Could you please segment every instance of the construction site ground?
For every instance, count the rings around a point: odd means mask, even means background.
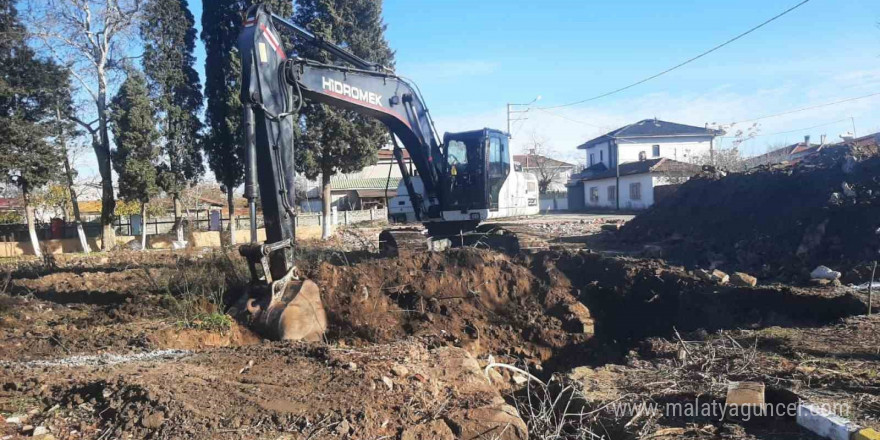
[[[331,326],[322,343],[269,342],[224,314],[224,300],[247,286],[247,267],[234,250],[158,251],[59,256],[51,261],[20,260],[4,262],[0,298],[0,438],[87,439],[133,438],[252,439],[474,439],[653,438],[809,439],[816,438],[785,414],[745,419],[715,414],[674,414],[667,405],[724,401],[730,381],[764,382],[768,403],[788,403],[800,400],[841,405],[855,423],[880,429],[880,318],[865,315],[867,294],[841,285],[784,284],[768,279],[744,288],[699,277],[695,270],[639,255],[636,248],[614,249],[611,229],[629,217],[593,215],[547,216],[505,222],[537,244],[514,254],[471,247],[385,259],[376,252],[378,227],[342,229],[333,240],[302,242],[297,250],[299,270],[320,286]]]

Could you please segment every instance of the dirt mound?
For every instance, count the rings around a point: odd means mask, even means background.
[[[323,263],[311,277],[320,286],[331,324],[330,339],[372,342],[388,342],[414,336],[431,338],[437,346],[450,344],[465,348],[475,355],[485,353],[513,355],[541,360],[550,357],[553,350],[588,339],[592,331],[591,327],[576,329],[567,328],[563,302],[574,303],[574,298],[552,297],[543,284],[523,265],[502,254],[471,249],[461,249],[440,253],[427,253],[404,259],[374,259],[350,266]]]
[[[758,274],[763,278],[801,276],[820,264],[834,265],[837,270],[849,271],[861,262],[874,259],[880,246],[880,237],[875,233],[880,223],[880,161],[876,149],[861,149],[839,146],[821,151],[818,155],[793,165],[779,165],[736,174],[706,173],[683,184],[677,192],[626,224],[619,233],[624,240],[645,243],[662,242],[665,256],[689,265],[734,267]]]

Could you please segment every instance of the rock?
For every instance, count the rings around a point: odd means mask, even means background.
[[[349,363],[345,365],[345,369],[352,371],[357,370],[357,364],[353,362],[349,362]]]
[[[401,440],[455,440],[455,435],[443,419],[437,419],[425,424],[418,425],[405,429],[401,436]]]
[[[386,376],[382,376],[381,381],[385,384],[389,391],[393,390],[393,382],[390,378]]]
[[[33,434],[34,437],[39,436],[45,435],[49,432],[47,428],[44,426],[39,426],[34,429]]]
[[[724,272],[716,269],[711,272],[703,269],[698,269],[695,272],[696,276],[704,281],[720,284],[725,284],[730,281],[730,276]]]
[[[528,382],[529,379],[525,376],[521,374],[513,374],[512,379],[513,383],[517,385],[522,385]]]
[[[842,189],[845,196],[850,198],[854,198],[856,197],[856,193],[852,186],[847,183],[848,182],[843,182],[842,185]]]
[[[492,406],[457,411],[449,414],[447,419],[452,426],[457,438],[464,440],[490,439],[507,440],[527,440],[529,430],[514,407],[503,403],[499,403]]]
[[[157,429],[161,427],[164,422],[164,414],[161,412],[154,412],[142,417],[141,421],[141,425],[145,428],[150,429]]]
[[[592,334],[594,333],[595,323],[588,308],[583,303],[577,302],[565,305],[562,318],[565,324],[564,329],[570,332]]]
[[[836,280],[840,278],[842,274],[840,272],[834,271],[826,266],[820,265],[813,270],[810,275],[812,279],[817,279]]]
[[[661,258],[663,254],[663,250],[661,246],[657,245],[644,245],[642,252],[642,256],[649,258]]]
[[[405,377],[408,373],[408,368],[400,364],[392,366],[391,370],[392,374],[393,374],[398,377]]]
[[[7,424],[16,425],[21,425],[26,422],[27,418],[27,416],[21,415],[14,415],[5,419],[5,420]]]
[[[730,281],[730,276],[724,272],[716,269],[711,272],[713,281],[719,284],[726,284]]]
[[[21,429],[21,433],[26,435],[30,435],[34,430],[34,426],[32,425],[23,425]]]
[[[757,278],[746,273],[740,272],[736,272],[730,276],[730,283],[736,286],[747,287],[755,287],[757,284]]]
[[[337,426],[335,430],[337,435],[341,435],[340,436],[349,434],[350,430],[351,430],[351,426],[348,420],[342,420]]]

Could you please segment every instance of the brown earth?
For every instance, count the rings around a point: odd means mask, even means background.
[[[743,341],[761,332],[791,331],[793,341],[814,341],[814,350],[831,359],[841,340],[873,337],[873,325],[838,325],[840,319],[864,313],[864,298],[840,287],[804,288],[776,285],[748,288],[721,286],[702,280],[687,270],[658,261],[605,257],[592,253],[549,251],[513,256],[468,248],[385,260],[369,253],[302,248],[299,268],[321,286],[331,325],[323,344],[267,343],[222,315],[223,299],[245,286],[245,268],[237,256],[220,253],[121,253],[118,266],[99,257],[56,260],[51,268],[35,263],[15,267],[6,293],[0,294],[0,413],[7,415],[32,413],[29,424],[48,427],[56,438],[416,438],[521,438],[527,425],[532,438],[576,438],[541,436],[542,422],[522,398],[523,381],[508,369],[492,369],[493,387],[480,369],[491,360],[517,365],[552,383],[578,367],[619,364],[660,377],[670,370],[661,341],[675,345],[676,334],[712,335],[723,329]],[[600,421],[624,438],[675,423],[657,419],[648,424],[605,418]],[[806,347],[761,344],[761,354],[794,363]],[[726,377],[719,374],[711,381],[692,380],[690,391],[715,395]],[[770,380],[781,372],[770,369],[729,378]],[[827,374],[827,362],[820,368],[798,372],[807,381]],[[876,367],[877,355],[859,351],[866,372]],[[854,389],[842,381],[816,382],[838,392]],[[563,435],[593,426],[586,421],[566,428]],[[650,387],[632,388],[643,396],[662,396]],[[730,359],[718,358],[712,369],[735,363],[733,350]],[[735,438],[774,438],[753,430]],[[863,421],[876,416],[869,408],[856,413]],[[871,376],[865,372],[858,379],[871,388]],[[629,390],[620,383],[606,390]],[[7,433],[19,432],[20,427],[8,426]]]
[[[865,263],[876,259],[880,244],[880,220],[880,147],[875,144],[860,147],[842,145],[824,148],[819,154],[797,163],[763,167],[743,173],[726,174],[719,171],[707,171],[683,184],[680,189],[625,225],[618,235],[627,242],[660,244],[665,257],[689,266],[720,267],[725,270],[743,270],[767,279],[797,282],[809,279],[808,275],[817,265],[826,265],[844,273],[844,282],[867,282]]]

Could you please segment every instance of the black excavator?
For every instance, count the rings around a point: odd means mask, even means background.
[[[243,301],[253,324],[262,333],[270,338],[317,340],[323,335],[327,322],[318,287],[312,281],[297,279],[294,259],[296,202],[294,189],[296,142],[293,126],[298,120],[299,111],[306,100],[352,110],[380,121],[388,127],[394,148],[393,153],[402,175],[399,192],[391,214],[424,223],[428,238],[413,230],[395,229],[384,231],[380,237],[380,247],[395,249],[403,243],[430,242],[474,232],[484,220],[537,213],[537,184],[534,176],[516,171],[512,163],[507,134],[498,130],[484,129],[460,133],[446,133],[441,143],[418,88],[386,67],[367,61],[289,21],[272,13],[266,5],[256,5],[248,9],[238,43],[242,64],[243,136],[246,154],[245,192],[251,216],[251,244],[240,246],[240,253],[248,260],[252,285]],[[329,53],[343,64],[327,64],[287,55],[278,32],[279,28]],[[266,241],[258,244],[255,223],[257,190],[263,213]],[[409,174],[399,143],[409,154],[416,173]]]

